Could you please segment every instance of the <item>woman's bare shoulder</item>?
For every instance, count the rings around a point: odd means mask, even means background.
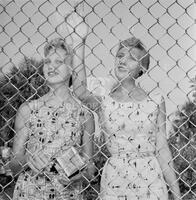
[[[31,109],[30,108],[30,102],[26,102],[22,103],[18,109],[17,115],[18,114],[26,115],[30,114]]]
[[[21,104],[19,108],[18,107],[17,115],[22,115],[24,117],[28,117],[31,113],[31,111],[37,107],[38,107],[38,101],[39,103],[38,99],[34,100],[26,101],[25,102]]]

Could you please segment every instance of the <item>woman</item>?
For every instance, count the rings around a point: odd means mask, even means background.
[[[136,79],[149,69],[149,55],[138,38],[132,37],[120,43],[119,48],[116,55],[114,72],[118,82],[110,90],[110,92],[102,97],[96,96],[91,93],[85,88],[85,84],[81,85],[80,90],[75,91],[76,95],[87,105],[98,113],[99,119],[105,138],[106,144],[111,156],[104,165],[101,181],[101,191],[100,196],[102,200],[168,200],[168,193],[164,178],[170,187],[175,200],[177,200],[180,195],[179,187],[177,183],[175,174],[172,168],[172,157],[167,143],[166,134],[166,124],[165,103],[163,97],[158,94],[151,95],[145,91],[135,83]],[[84,70],[79,74],[84,80],[85,74]]]
[[[72,97],[69,86],[70,83],[73,52],[71,48],[65,43],[63,39],[57,38],[49,42],[45,47],[44,51],[45,57],[45,61],[43,69],[45,79],[50,89],[48,93],[36,100],[22,104],[17,113],[15,121],[15,128],[16,134],[14,138],[13,149],[13,153],[14,157],[11,164],[11,167],[15,174],[19,173],[22,167],[27,167],[27,169],[19,175],[14,191],[13,200],[35,200],[52,199],[56,200],[83,199],[80,193],[81,187],[79,179],[86,174],[82,172],[69,179],[63,172],[64,168],[60,165],[57,165],[57,160],[63,156],[72,146],[84,156],[89,163],[87,167],[89,175],[93,175],[93,166],[89,164],[92,156],[92,134],[94,131],[94,125],[93,116],[85,109],[81,107],[77,100]]]

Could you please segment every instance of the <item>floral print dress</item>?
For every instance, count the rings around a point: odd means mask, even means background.
[[[31,110],[30,118],[26,121],[26,125],[29,130],[29,138],[26,145],[26,152],[33,154],[41,152],[42,154],[46,155],[50,158],[58,154],[62,149],[66,149],[76,144],[80,144],[82,134],[81,130],[82,121],[84,117],[84,109],[79,108],[79,106],[73,106],[73,104],[63,103],[59,106],[55,107],[49,106],[42,102],[37,100],[30,104]],[[52,166],[48,167],[37,174],[30,169],[25,171],[21,173],[17,181],[14,192],[13,200],[81,200],[83,195],[80,195],[81,187],[81,182],[65,185],[59,184],[58,179],[60,175],[52,170]]]
[[[111,156],[107,161],[103,169],[101,181],[101,192],[100,194],[101,200],[168,200],[167,189],[160,166],[155,155],[156,138],[157,130],[156,122],[158,111],[158,106],[162,100],[161,95],[154,95],[145,99],[145,100],[138,102],[126,102],[122,103],[115,100],[108,95],[103,98],[100,120],[100,123],[106,139],[106,144]]]

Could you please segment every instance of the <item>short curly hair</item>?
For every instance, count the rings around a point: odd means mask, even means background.
[[[66,51],[67,53],[67,55],[73,56],[73,50],[66,42],[63,38],[57,38],[50,40],[44,47],[44,55],[45,57],[49,54],[52,49],[62,49]]]
[[[135,48],[141,51],[141,55],[140,53],[138,60],[141,64],[144,69],[147,70],[148,70],[150,62],[150,56],[148,52],[145,48],[143,43],[139,39],[135,37],[130,37],[132,38],[129,38],[120,42],[119,46],[118,51],[123,48],[127,48],[129,51],[134,48]]]
[[[49,54],[51,50],[61,49],[65,50],[67,54],[65,55],[70,56],[71,56],[72,60],[71,58],[71,65],[73,65],[73,50],[66,42],[63,38],[57,38],[50,40],[44,47],[44,55],[45,57],[49,55],[47,54]],[[72,84],[72,76],[70,76],[69,85],[70,87]]]

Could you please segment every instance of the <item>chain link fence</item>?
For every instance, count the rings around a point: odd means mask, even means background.
[[[195,19],[196,3],[192,0],[83,0],[79,1],[67,0],[0,0],[0,44],[1,48],[0,55],[1,82],[0,99],[0,146],[1,150],[0,171],[0,199],[6,200],[12,198],[18,175],[14,176],[8,167],[10,160],[14,158],[11,151],[15,135],[14,124],[17,111],[21,104],[27,101],[41,97],[49,91],[44,78],[42,70],[44,64],[43,60],[44,54],[43,50],[48,41],[56,37],[69,38],[66,20],[67,15],[72,12],[78,12],[76,8],[79,4],[83,4],[83,12],[84,20],[90,28],[85,45],[85,60],[88,88],[96,94],[101,94],[105,92],[105,88],[109,87],[110,82],[108,77],[113,77],[113,70],[114,60],[119,42],[132,36],[139,38],[145,45],[151,57],[149,70],[141,77],[136,82],[148,91],[157,91],[162,93],[166,99],[168,140],[174,163],[174,170],[177,175],[183,200],[196,199],[196,185],[195,136],[195,98],[194,94],[195,88],[191,86],[190,82],[195,76],[195,48],[196,30]],[[97,119],[94,140],[94,153],[93,157],[97,172],[93,180],[85,180],[81,187],[84,199],[99,199],[101,174],[105,163],[110,155],[106,147],[107,142],[102,141]],[[73,194],[66,199],[75,199]],[[49,199],[54,199],[51,192]]]

